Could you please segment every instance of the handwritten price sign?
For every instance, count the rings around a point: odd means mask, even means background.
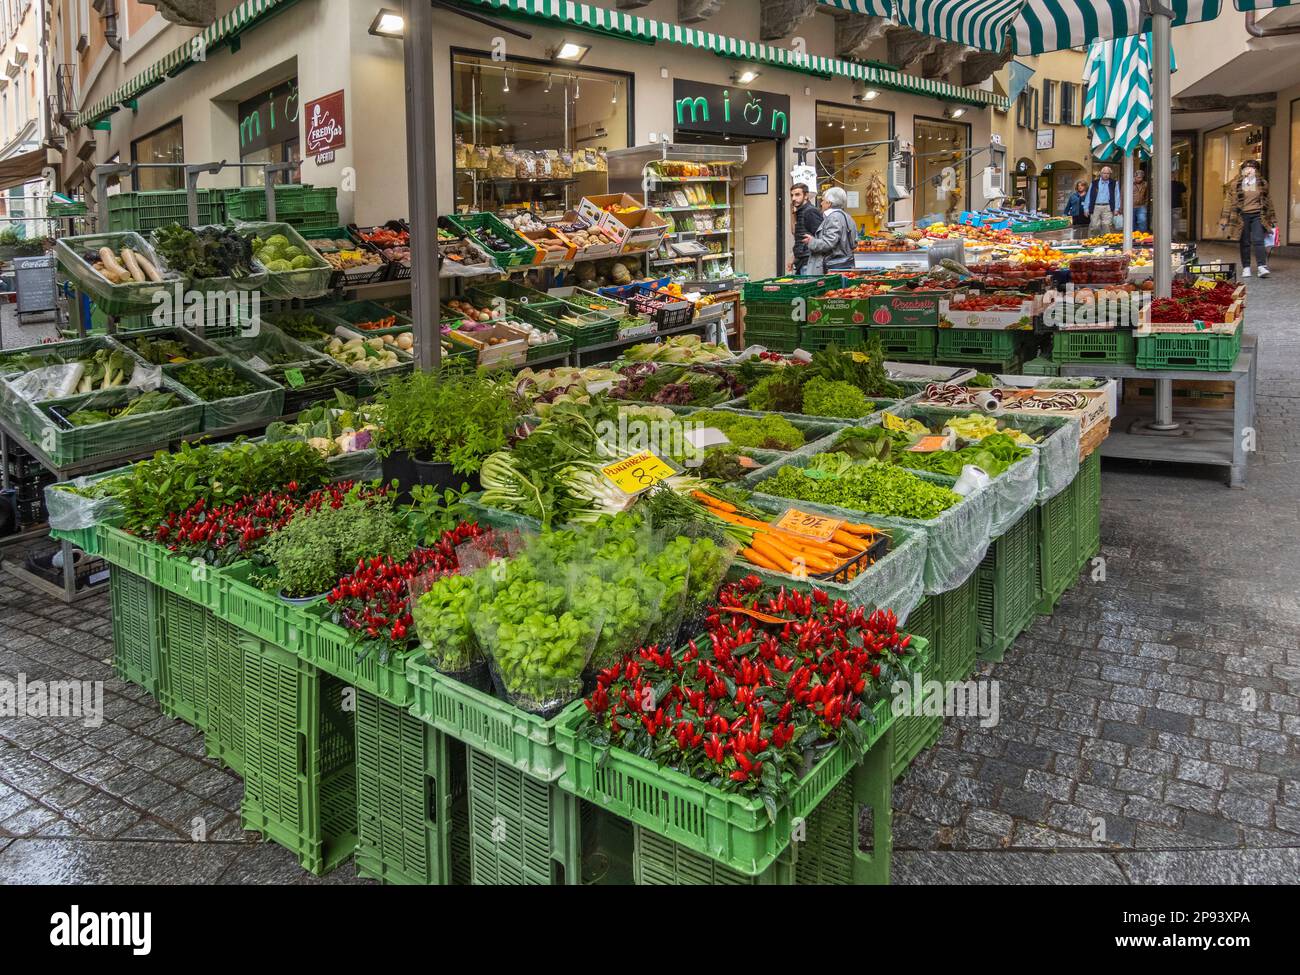
[[[801,535],[819,541],[828,541],[842,525],[842,520],[803,512],[796,509],[788,509],[775,524],[776,528],[795,534]]]
[[[630,495],[640,494],[661,481],[676,474],[676,470],[652,452],[647,450],[621,461],[602,467],[602,473],[622,491]]]

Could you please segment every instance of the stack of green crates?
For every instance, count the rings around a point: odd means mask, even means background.
[[[186,190],[160,190],[118,193],[107,197],[108,232],[136,231],[146,235],[154,229],[171,224],[191,225]],[[198,225],[221,224],[225,219],[225,208],[223,190],[196,190]]]
[[[340,224],[337,206],[337,187],[315,187],[304,184],[277,184],[274,189],[277,221],[287,223],[299,230],[336,227]],[[227,218],[232,221],[265,221],[267,217],[265,189],[260,187],[246,187],[225,191],[225,206]]]

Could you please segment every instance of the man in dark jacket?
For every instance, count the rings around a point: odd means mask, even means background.
[[[823,221],[823,215],[820,209],[811,201],[808,187],[801,182],[793,186],[791,193],[793,212],[793,256],[788,269],[797,274],[803,274],[810,255],[809,247],[804,241],[805,235],[816,235]]]

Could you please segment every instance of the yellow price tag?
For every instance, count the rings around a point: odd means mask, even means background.
[[[633,495],[643,492],[658,482],[674,475],[677,471],[649,450],[636,454],[624,460],[602,467],[602,473],[626,494]]]
[[[803,512],[796,509],[788,509],[774,525],[778,529],[820,541],[828,541],[842,527],[842,521],[834,518]]]

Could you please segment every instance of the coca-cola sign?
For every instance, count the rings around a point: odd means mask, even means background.
[[[306,138],[305,155],[314,155],[343,148],[346,144],[344,101],[344,91],[340,90],[311,101],[307,103],[305,120]]]

